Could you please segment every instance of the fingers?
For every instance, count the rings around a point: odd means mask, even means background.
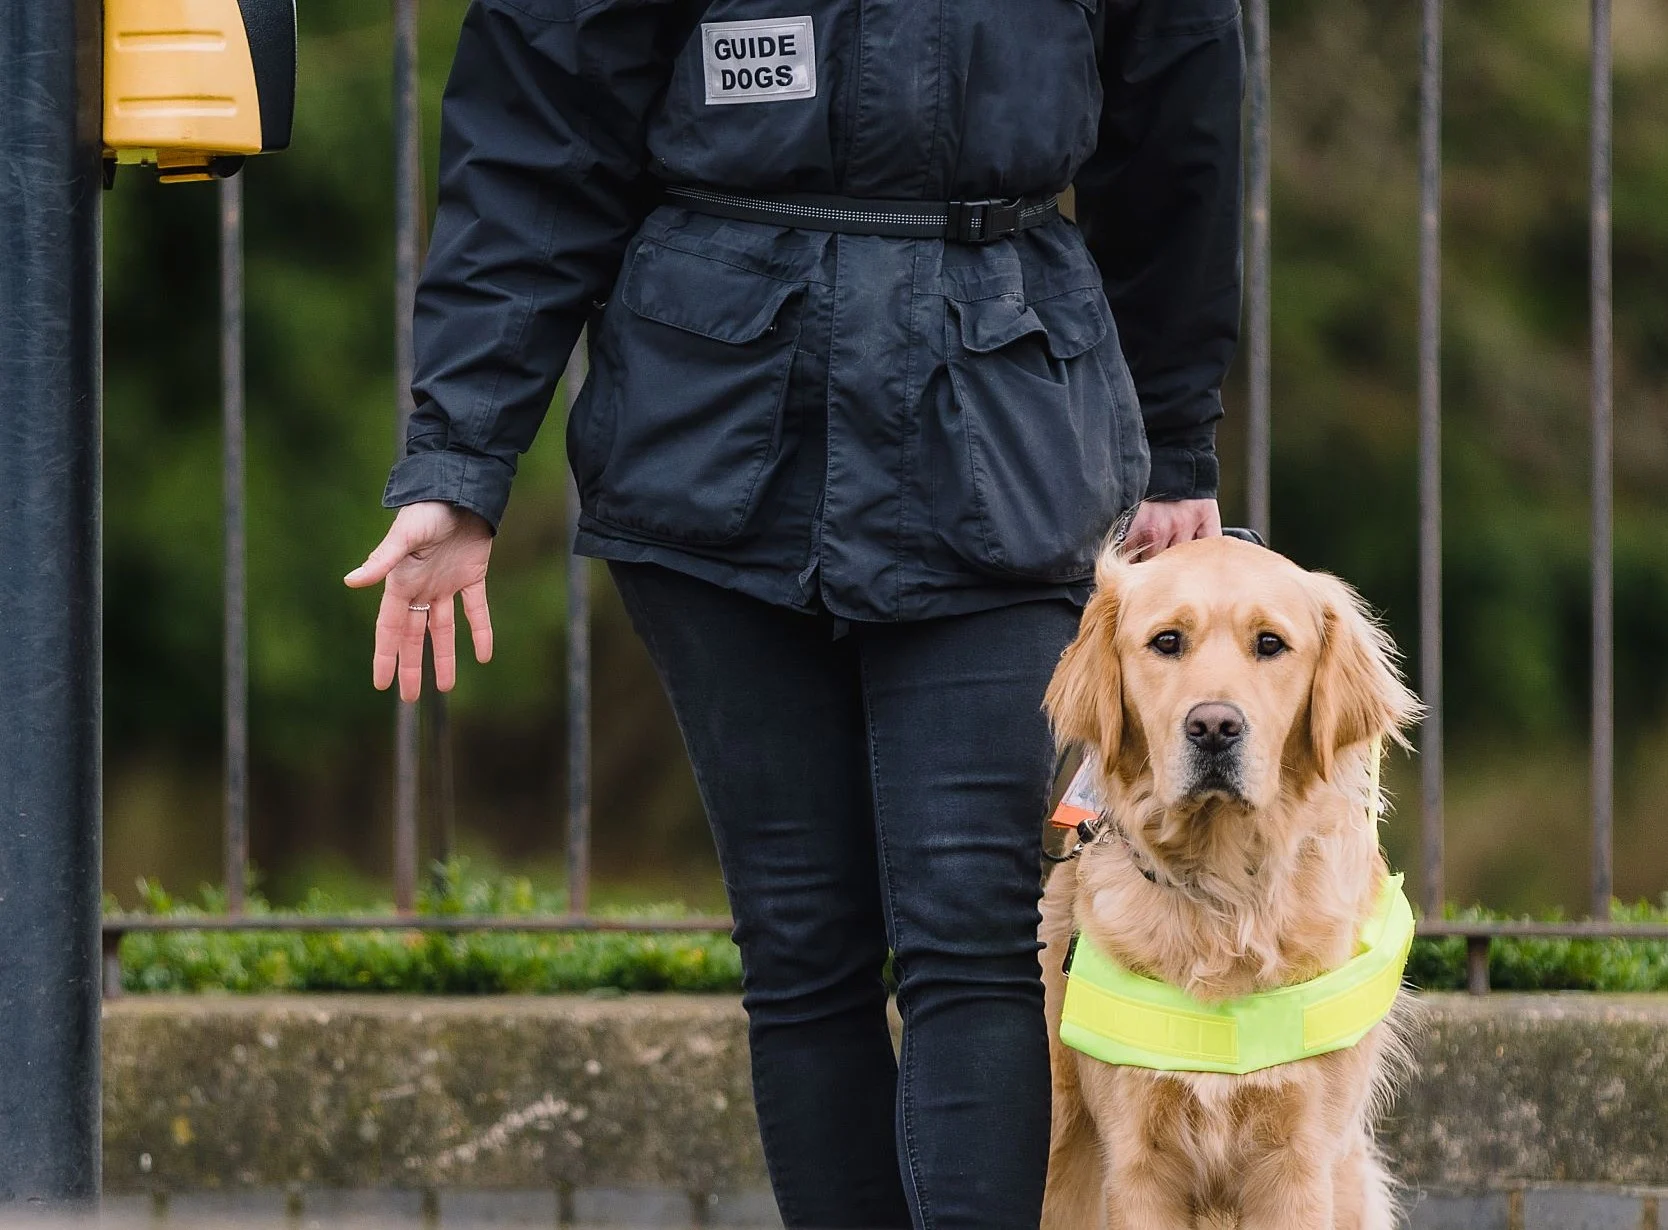
[[[1123,556],[1132,562],[1151,558],[1172,546],[1199,538],[1221,535],[1220,512],[1216,501],[1211,499],[1176,501],[1149,501],[1141,505],[1123,545]]]
[[[461,594],[464,612],[470,625],[475,656],[477,661],[483,664],[491,660],[493,652],[493,634],[486,592],[485,579],[465,588]]]
[[[441,692],[453,691],[456,681],[454,597],[426,599],[427,611],[410,609],[424,606],[426,601],[389,589],[384,592],[377,620],[373,667],[373,686],[384,691],[398,678],[401,700],[414,701],[420,697],[425,640],[432,641],[436,685]],[[487,652],[490,657],[490,628],[487,630]]]
[[[449,692],[456,683],[455,610],[456,587],[468,574],[483,578],[491,542],[491,530],[485,521],[440,502],[428,501],[403,506],[389,531],[363,564],[343,578],[348,586],[361,589],[385,581],[385,589],[379,606],[373,655],[373,685],[384,691],[398,678],[401,699],[415,702],[421,691],[426,640],[434,645],[436,686]],[[485,662],[492,654],[492,638],[483,580],[478,580],[465,594],[479,660]]]
[[[406,620],[408,599],[386,588],[382,597],[375,628],[375,644],[373,654],[373,684],[379,690],[387,690],[395,676],[401,640]]]
[[[1222,536],[1222,525],[1219,504],[1214,500],[1203,500],[1195,502],[1202,507],[1192,537],[1197,538]]]
[[[1132,562],[1137,562],[1163,549],[1164,525],[1166,514],[1164,506],[1148,500],[1138,506],[1121,547],[1122,557]]]
[[[410,544],[406,533],[397,520],[382,541],[371,553],[364,564],[347,574],[343,581],[351,588],[364,588],[384,580],[397,564],[406,557],[410,549]]]
[[[1139,562],[1162,548],[1156,547],[1155,540],[1151,533],[1143,529],[1138,532],[1134,530],[1127,536],[1122,548],[1122,557],[1130,562]]]
[[[403,701],[414,702],[420,697],[422,679],[422,666],[428,620],[433,610],[411,610],[412,605],[425,605],[421,603],[407,603],[404,611],[399,614],[398,657],[398,675],[400,696]]]
[[[428,617],[428,632],[432,647],[435,679],[438,690],[443,693],[450,692],[456,683],[455,615],[453,598],[449,596],[435,601]]]
[[[384,592],[378,615],[373,656],[373,684],[379,690],[386,690],[398,676],[402,701],[415,701],[420,694],[423,650],[428,612],[410,609],[412,605],[423,605],[391,588]]]

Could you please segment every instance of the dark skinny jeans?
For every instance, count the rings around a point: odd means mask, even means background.
[[[770,1176],[785,1225],[796,1230],[1034,1230],[1040,1218],[1050,1128],[1050,1081],[1037,944],[1040,830],[1052,760],[1040,698],[1080,613],[1066,600],[1040,601],[915,623],[847,625],[773,606],[653,565],[611,565],[623,601],[662,678],[681,728],[714,834],[742,957],[755,1099]],[[894,1058],[881,971],[893,951],[904,1042]]]

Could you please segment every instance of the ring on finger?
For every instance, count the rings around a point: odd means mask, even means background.
[[[431,609],[431,604],[425,603],[419,604],[408,604],[408,610],[417,613],[428,613]]]

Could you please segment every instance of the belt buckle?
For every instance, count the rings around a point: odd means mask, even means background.
[[[1017,232],[1019,228],[1020,204],[1019,199],[981,199],[983,200],[950,202],[946,238],[955,242],[975,244],[987,243]]]

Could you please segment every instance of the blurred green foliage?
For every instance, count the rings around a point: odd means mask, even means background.
[[[278,992],[363,991],[454,994],[598,991],[726,991],[740,988],[739,953],[726,935],[707,933],[442,934],[396,931],[296,933],[171,932],[127,934],[120,947],[124,990],[139,992]],[[536,892],[526,878],[468,876],[460,863],[438,869],[440,879],[423,893],[417,912],[422,916],[489,915],[527,917],[563,914],[566,903],[562,895]],[[139,888],[143,914],[183,918],[225,913],[224,895],[206,888],[197,904],[178,901],[152,881],[141,881]],[[391,914],[391,903],[377,903],[368,910],[355,910],[315,889],[296,910],[275,910],[258,895],[247,904],[249,915],[338,916],[352,913]],[[688,916],[680,905],[661,905],[601,911],[611,917],[663,918]]]
[[[132,933],[122,939],[123,989],[132,992],[241,992],[363,991],[447,994],[621,991],[737,992],[741,985],[740,954],[727,936],[715,933],[660,935],[616,933],[530,934],[437,934],[405,930],[313,933],[207,932]],[[1636,940],[1505,939],[1491,944],[1490,983],[1497,990],[1668,991],[1668,942]],[[527,878],[472,876],[461,863],[445,866],[419,902],[419,916],[552,916],[565,912],[563,895],[535,891]],[[1406,979],[1420,990],[1460,990],[1466,987],[1466,943],[1458,938],[1414,941]],[[184,919],[224,914],[224,895],[205,887],[196,903],[178,901],[153,882],[140,881],[140,914]],[[388,902],[355,911],[317,889],[295,910],[275,910],[258,894],[247,907],[251,915],[285,917],[392,913]],[[687,918],[683,906],[663,903],[603,913],[611,917]],[[1668,922],[1668,909],[1641,905],[1617,908],[1617,919],[1636,922]],[[1473,908],[1448,916],[1470,920],[1501,917]]]
[[[1585,900],[1588,579],[1586,7],[1561,0],[1475,0],[1449,8],[1444,109],[1444,515],[1450,896],[1518,910]],[[386,3],[340,0],[302,7],[302,65],[294,149],[246,169],[254,857],[272,871],[274,900],[299,900],[322,865],[377,883],[387,867],[390,702],[367,686],[373,595],[347,593],[338,582],[387,525],[377,500],[394,445],[391,33]],[[1344,574],[1384,611],[1398,640],[1416,662],[1417,5],[1284,0],[1274,7],[1274,542],[1300,562]],[[215,192],[125,173],[106,205],[107,884],[219,878],[220,528]],[[1668,787],[1668,514],[1668,85],[1668,12],[1652,0],[1616,0],[1615,180],[1618,893],[1654,896],[1668,881],[1668,849],[1653,837]],[[564,456],[554,420],[525,463],[492,569],[498,660],[466,671],[453,701],[464,845],[494,863],[553,868],[561,850]],[[604,583],[596,633],[597,866],[605,880],[652,879],[683,898],[716,884],[713,857],[675,729],[650,671]],[[464,0],[422,4],[423,148],[432,165],[439,99]],[[1231,381],[1223,440],[1228,520],[1243,519],[1243,362]],[[1417,877],[1415,808],[1389,826],[1391,853]],[[1413,798],[1411,767],[1401,765],[1390,781]]]
[[[1491,941],[1489,957],[1490,987],[1502,991],[1557,991],[1644,992],[1668,990],[1668,941],[1633,939],[1510,938]],[[1462,938],[1416,939],[1405,976],[1412,985],[1425,990],[1463,990],[1467,985],[1466,944]],[[1661,906],[1616,904],[1612,916],[1619,922],[1656,923],[1668,922],[1668,900]],[[1474,907],[1446,912],[1449,918],[1471,921],[1500,920],[1505,916]]]

